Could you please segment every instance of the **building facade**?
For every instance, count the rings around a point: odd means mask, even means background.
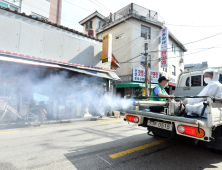
[[[62,4],[62,0],[37,0],[39,1],[33,0],[0,0],[0,5],[5,8],[10,8],[11,10],[15,10],[21,13],[26,13],[27,15],[31,15],[35,18],[37,17],[46,20],[48,20],[55,23],[61,24],[61,18]]]
[[[94,13],[85,18],[78,23],[83,26],[83,33],[89,35],[94,36],[92,37],[96,37],[96,30],[100,28],[104,23],[104,19],[105,17],[101,14],[96,11]]]
[[[117,60],[113,58],[114,62],[105,65],[101,62],[102,56],[102,44],[101,40],[92,37],[74,30],[49,21],[43,20],[39,18],[35,18],[31,15],[27,15],[8,8],[0,7],[0,22],[2,23],[0,31],[0,96],[13,96],[13,101],[9,104],[24,116],[27,112],[29,108],[37,106],[46,108],[48,112],[47,118],[52,119],[58,119],[80,117],[88,114],[98,114],[96,107],[100,101],[95,100],[95,91],[100,90],[108,93],[110,89],[110,80],[115,80],[119,79],[115,72],[112,68],[116,68],[118,64]],[[13,121],[17,120],[17,116],[13,116]]]
[[[164,21],[157,12],[150,10],[135,4],[131,3],[125,7],[120,10],[109,16],[104,18],[101,22],[102,24],[98,25],[99,29],[96,29],[96,36],[101,39],[105,34],[111,33],[113,37],[112,42],[113,53],[119,62],[120,62],[121,66],[117,71],[118,76],[120,77],[122,82],[133,82],[133,69],[137,68],[142,69],[144,68],[144,41],[145,33],[148,32],[148,55],[150,70],[157,71],[160,75],[164,75],[171,79],[169,87],[168,92],[172,93],[175,88],[177,80],[177,76],[184,70],[183,53],[187,51],[180,41],[169,31],[168,46],[168,67],[162,68],[160,63],[161,54],[160,37],[161,33],[161,29],[165,28]],[[126,86],[126,89],[121,89],[124,93],[124,95],[132,95],[132,89]]]

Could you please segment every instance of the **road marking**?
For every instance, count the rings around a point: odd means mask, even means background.
[[[165,142],[164,140],[161,140],[157,141],[147,144],[133,148],[128,150],[113,154],[109,155],[109,157],[111,157],[113,159],[123,156],[124,156],[131,153],[144,149],[157,145],[158,145]]]
[[[111,121],[101,122],[97,122],[99,123],[103,123],[112,122],[123,121],[122,119],[120,120]]]
[[[111,165],[110,163],[101,157],[96,154],[97,156],[108,164]]]
[[[7,132],[0,132],[0,134],[11,133],[15,133],[20,131],[9,131]]]

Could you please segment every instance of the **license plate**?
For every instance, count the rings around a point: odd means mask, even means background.
[[[151,121],[149,119],[147,124],[148,126],[157,127],[158,128],[167,130],[172,131],[172,124],[168,123],[161,122],[155,121]]]

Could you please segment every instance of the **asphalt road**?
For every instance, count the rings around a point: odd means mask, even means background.
[[[201,143],[194,147],[189,140],[182,139],[165,141],[147,135],[147,129],[123,122],[122,119],[111,119],[109,120],[87,121],[80,122],[46,125],[37,128],[29,127],[14,129],[0,130],[0,170],[39,170],[37,169],[46,170],[62,170],[66,169],[75,170],[75,169],[82,170],[115,169],[134,170],[146,169],[155,170],[189,170],[212,169],[222,169],[222,153],[213,153]]]

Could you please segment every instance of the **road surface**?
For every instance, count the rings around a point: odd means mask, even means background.
[[[193,146],[189,140],[169,140],[165,141],[147,135],[146,128],[139,127],[125,122],[121,119],[110,119],[108,120],[86,121],[48,125],[44,125],[40,127],[30,127],[0,130],[0,170],[41,170],[47,170],[51,169],[58,170],[68,169],[73,170],[97,170],[101,169],[134,170],[146,169],[155,170],[181,170],[222,169],[222,153],[214,154],[200,142],[197,146]]]

